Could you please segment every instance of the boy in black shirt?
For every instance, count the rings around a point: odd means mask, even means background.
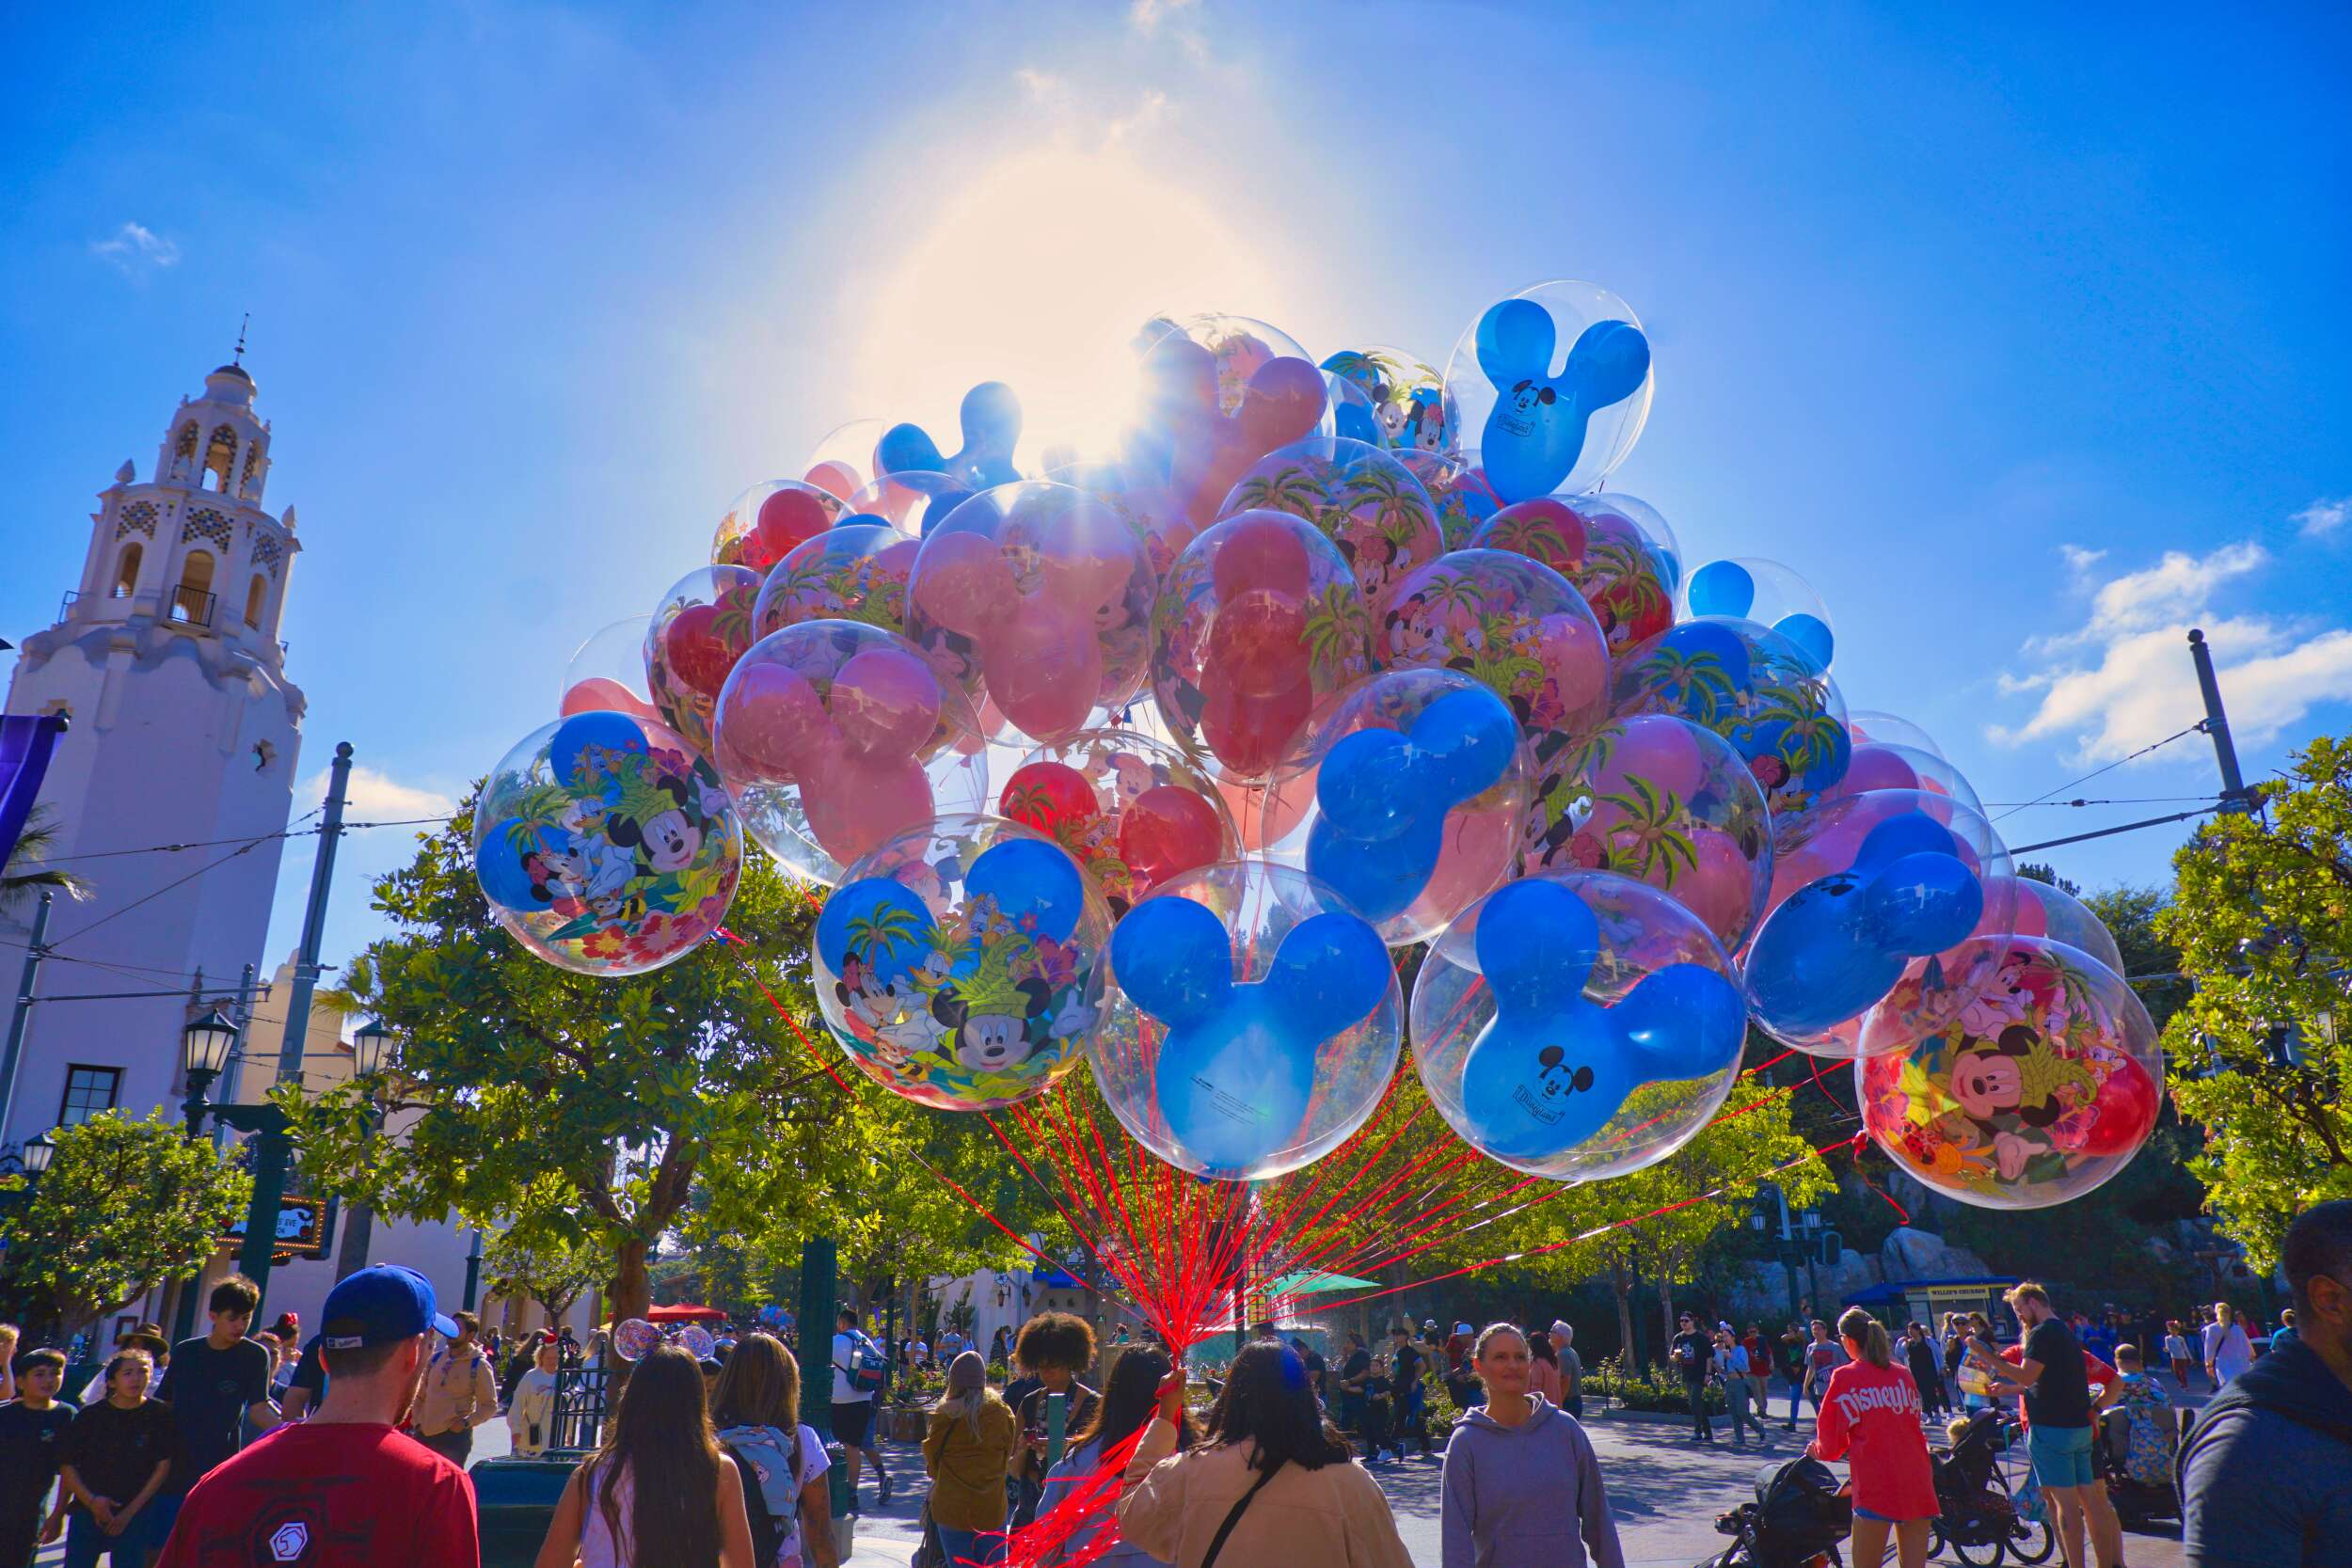
[[[62,1529],[68,1496],[61,1490],[44,1520],[41,1508],[62,1463],[64,1434],[76,1413],[76,1406],[56,1400],[66,1364],[62,1352],[40,1348],[20,1356],[14,1369],[17,1399],[0,1406],[0,1568],[26,1568],[40,1545],[56,1541]]]
[[[249,1418],[265,1430],[278,1424],[278,1412],[268,1403],[271,1362],[267,1349],[246,1335],[260,1299],[259,1288],[243,1275],[231,1275],[214,1287],[209,1299],[210,1328],[206,1335],[183,1340],[174,1348],[154,1398],[170,1409],[178,1433],[175,1468],[154,1508],[160,1544],[193,1484],[242,1448]]]
[[[69,1513],[68,1560],[93,1562],[101,1553],[123,1552],[125,1564],[144,1561],[147,1551],[163,1547],[171,1520],[159,1518],[152,1504],[170,1472],[177,1449],[176,1429],[169,1407],[147,1395],[153,1373],[151,1355],[142,1349],[118,1352],[105,1368],[106,1398],[77,1412],[61,1446],[61,1480],[73,1499]]]
[[[1678,1319],[1679,1331],[1672,1341],[1671,1355],[1689,1394],[1694,1425],[1693,1440],[1712,1443],[1711,1418],[1706,1408],[1705,1392],[1714,1353],[1711,1336],[1699,1332],[1692,1315],[1685,1312]]]

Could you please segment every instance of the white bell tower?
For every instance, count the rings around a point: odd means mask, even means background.
[[[87,993],[184,990],[199,969],[208,988],[233,987],[246,963],[267,972],[264,944],[290,810],[306,699],[287,678],[278,628],[297,542],[292,506],[276,517],[263,509],[271,428],[254,413],[255,379],[242,365],[240,356],[207,375],[201,396],[183,400],[165,429],[152,479],[142,483],[127,461],[101,497],[79,584],[65,592],[56,625],[24,639],[5,708],[10,714],[67,713],[71,725],[58,741],[39,799],[60,828],[51,857],[93,885],[87,902],[55,901],[43,968],[0,1139],[0,1150],[111,1106],[135,1117],[181,1100],[180,1037],[187,1008],[174,997],[62,1000]],[[0,912],[1,967],[12,985],[33,908]]]

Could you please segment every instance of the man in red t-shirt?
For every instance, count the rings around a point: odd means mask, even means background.
[[[324,1306],[321,1342],[329,1377],[325,1398],[305,1422],[279,1427],[208,1473],[188,1495],[160,1562],[166,1568],[480,1568],[475,1500],[463,1471],[396,1430],[414,1403],[427,1361],[430,1333],[456,1338],[455,1324],[437,1313],[432,1284],[414,1269],[379,1264],[355,1273],[334,1288]]]

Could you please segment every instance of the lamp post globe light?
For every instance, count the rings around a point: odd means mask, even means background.
[[[400,1065],[399,1037],[379,1016],[363,1022],[352,1037],[355,1076],[364,1086],[370,1119],[366,1135],[372,1139],[379,1133],[383,1114],[376,1106],[374,1085]],[[371,1205],[363,1199],[354,1202],[346,1212],[335,1269],[338,1282],[365,1266],[372,1243],[373,1212]]]
[[[38,1179],[48,1169],[55,1152],[55,1146],[45,1137],[37,1137],[27,1141],[23,1148],[21,1157],[24,1172],[28,1178]]]
[[[217,1004],[191,1021],[183,1030],[183,1062],[187,1080],[192,1132],[198,1131],[206,1094],[224,1069],[242,1032]]]
[[[354,1035],[353,1041],[356,1075],[375,1078],[398,1064],[397,1038],[389,1027],[378,1017],[364,1022]]]

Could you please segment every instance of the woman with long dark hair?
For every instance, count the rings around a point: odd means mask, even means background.
[[[1128,1489],[1119,1505],[1122,1537],[1134,1545],[1176,1568],[1207,1568],[1278,1563],[1286,1568],[1410,1568],[1411,1561],[1380,1488],[1320,1416],[1300,1356],[1280,1342],[1262,1341],[1246,1346],[1232,1363],[1200,1445],[1176,1453],[1184,1417],[1182,1376],[1172,1376],[1126,1474]]]
[[[695,1357],[677,1346],[654,1347],[632,1370],[599,1450],[570,1477],[535,1562],[539,1568],[756,1568],[739,1475],[715,1440],[707,1415],[702,1372]]]
[[[1068,1454],[1048,1473],[1038,1516],[1041,1523],[1054,1517],[1057,1509],[1069,1511],[1054,1532],[1063,1537],[1042,1560],[1051,1566],[1083,1558],[1108,1528],[1120,1484],[1119,1476],[1104,1471],[1114,1458],[1124,1459],[1119,1450],[1152,1419],[1159,1404],[1161,1387],[1173,1368],[1169,1358],[1155,1346],[1129,1345],[1117,1352],[1090,1421],[1083,1424],[1072,1434]],[[1166,1562],[1130,1542],[1120,1541],[1090,1560],[1139,1568],[1168,1568]],[[1199,1438],[1198,1429],[1187,1414],[1177,1434],[1178,1449],[1189,1449]]]

